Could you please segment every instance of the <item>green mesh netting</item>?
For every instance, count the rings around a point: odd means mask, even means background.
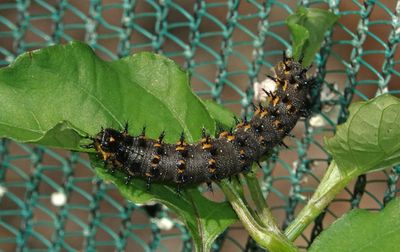
[[[223,2],[197,0],[193,1],[77,0],[21,0],[13,1],[1,0],[0,5],[0,66],[7,65],[23,52],[76,39],[87,42],[105,59],[112,60],[140,51],[154,51],[168,56],[190,71],[193,89],[203,97],[212,98],[240,114],[246,113],[254,97],[253,84],[261,81],[279,59],[283,49],[290,49],[289,36],[284,20],[299,5],[328,9],[342,16],[332,32],[327,34],[324,46],[315,59],[314,68],[322,87],[321,103],[317,105],[314,117],[299,123],[295,130],[296,138],[289,141],[290,149],[275,153],[263,170],[263,189],[273,212],[283,227],[291,221],[313,191],[327,166],[328,156],[322,145],[322,137],[333,133],[335,126],[346,119],[348,105],[355,100],[366,99],[388,92],[398,95],[400,91],[400,0],[364,1],[316,0],[312,1],[234,0]],[[7,251],[181,251],[191,251],[193,247],[188,232],[169,210],[157,205],[138,206],[123,199],[113,186],[95,178],[86,156],[42,147],[0,140],[0,251]],[[322,229],[349,209],[358,207],[377,210],[399,193],[400,166],[382,172],[360,177],[342,193],[295,243],[305,248]],[[257,246],[244,233],[240,225],[236,225],[220,236],[213,247],[214,251],[255,251]]]

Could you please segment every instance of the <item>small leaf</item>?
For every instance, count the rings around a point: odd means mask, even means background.
[[[335,136],[325,140],[325,144],[328,151],[333,157],[341,171],[345,174],[356,176],[370,171],[382,169],[395,164],[400,163],[400,99],[387,94],[378,97],[366,102],[359,102],[350,106],[350,115],[346,122],[342,125],[338,126]]]
[[[339,251],[346,252],[361,251],[365,252],[372,251],[390,252],[398,250],[400,242],[400,199],[396,198],[389,203],[380,213],[372,213],[365,210],[355,209],[345,215],[337,220],[327,229],[320,234],[311,246],[308,251],[312,252],[316,251],[321,252]]]
[[[293,56],[298,60],[300,56],[302,51],[310,37],[309,32],[307,29],[300,25],[295,23],[291,23],[293,24],[288,25],[289,30],[292,36],[292,44]]]
[[[287,24],[293,40],[293,57],[298,60],[304,53],[304,58],[303,65],[306,66],[310,65],[315,55],[321,46],[324,38],[325,32],[331,28],[338,19],[338,16],[326,10],[320,9],[299,7],[297,11],[286,19]]]
[[[193,142],[201,137],[201,126],[205,127],[211,134],[215,133],[215,122],[200,99],[193,93],[188,84],[188,74],[172,61],[162,56],[151,53],[140,53],[114,62],[106,62],[97,57],[89,46],[79,42],[73,42],[66,45],[58,45],[23,54],[10,66],[0,69],[0,136],[23,142],[31,142],[68,149],[81,150],[80,145],[88,141],[83,136],[99,133],[101,127],[112,127],[122,129],[125,122],[129,123],[130,134],[138,134],[143,126],[147,126],[146,134],[154,139],[165,129],[167,142],[175,142],[183,130],[188,141]],[[182,196],[176,196],[174,186],[152,184],[151,192],[147,192],[144,180],[136,179],[128,186],[124,184],[124,179],[121,174],[112,176],[105,171],[101,164],[94,162],[97,166],[96,171],[100,177],[115,184],[127,198],[137,203],[143,203],[149,200],[156,200],[169,206],[188,226],[198,251],[209,251],[213,240],[236,220],[236,215],[228,203],[217,203],[204,198],[196,188],[182,189]]]

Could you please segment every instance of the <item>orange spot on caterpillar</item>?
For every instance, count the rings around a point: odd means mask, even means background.
[[[102,153],[103,159],[104,161],[109,159],[110,156],[111,158],[111,153],[103,151],[102,149],[101,151],[101,155]]]
[[[175,150],[180,152],[181,151],[185,151],[186,149],[186,147],[185,146],[177,145],[175,149]]]
[[[231,141],[235,140],[236,137],[233,135],[228,135],[227,138],[228,142],[233,142]]]
[[[241,128],[245,125],[244,124],[242,121],[241,123],[237,124],[236,128]]]
[[[283,88],[282,86],[283,91],[286,91],[287,89],[288,83],[286,79],[284,82]]]
[[[279,102],[280,100],[279,96],[275,96],[272,101],[273,106],[276,106]]]
[[[275,128],[280,129],[282,128],[282,124],[281,121],[277,120],[275,120],[272,122],[275,127]]]
[[[151,165],[152,167],[156,167],[160,161],[161,157],[159,155],[155,154],[153,154],[153,159],[152,157]]]
[[[184,172],[186,168],[186,162],[183,160],[179,160],[177,161],[177,165],[178,169],[177,167],[177,172],[180,174]]]
[[[210,143],[204,143],[203,142],[202,147],[203,150],[210,149],[212,148],[212,144]]]
[[[229,132],[225,131],[224,131],[219,134],[219,138],[224,138],[228,136],[229,134]]]
[[[268,115],[268,111],[264,110],[266,111],[264,111],[260,114],[260,118],[263,118]]]
[[[286,66],[285,62],[279,62],[278,65],[278,69],[283,70],[287,69],[286,68]]]
[[[290,114],[291,114],[295,113],[296,109],[292,104],[288,104],[286,107],[286,108],[289,113]]]
[[[208,162],[208,171],[213,174],[214,172],[215,174],[216,168],[216,163],[215,159],[210,159]]]
[[[207,137],[203,137],[201,140],[201,143],[204,144],[205,144],[208,143],[206,144],[210,143],[210,137],[209,136],[205,136]]]
[[[112,154],[103,150],[100,143],[95,142],[94,145],[94,146],[96,150],[97,151],[99,152],[102,157],[102,158],[104,161],[108,160],[111,156]]]

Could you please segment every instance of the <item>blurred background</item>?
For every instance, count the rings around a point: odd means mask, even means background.
[[[281,58],[282,50],[290,50],[291,42],[284,19],[300,6],[328,9],[341,16],[335,28],[326,34],[325,44],[316,58],[312,71],[322,85],[321,100],[311,117],[298,123],[294,132],[295,138],[286,140],[289,149],[277,149],[259,174],[268,203],[282,228],[288,225],[310,196],[328,165],[329,158],[323,147],[323,137],[332,135],[337,124],[345,121],[349,104],[358,100],[366,100],[383,93],[400,94],[400,1],[391,0],[373,1],[352,0],[278,1],[269,0],[261,1],[147,0],[20,0],[14,1],[0,0],[0,66],[8,66],[20,53],[74,40],[86,41],[103,60],[114,60],[141,51],[151,51],[168,56],[190,72],[192,89],[203,98],[213,99],[240,115],[251,114],[251,103],[254,98],[254,85],[265,80],[265,74],[272,74],[271,69]],[[17,143],[2,138],[0,142],[0,251],[193,251],[190,236],[182,223],[166,208],[156,204],[141,206],[126,201],[112,185],[103,182],[94,176],[86,155],[34,145]],[[344,213],[353,208],[362,208],[377,211],[399,193],[399,181],[400,167],[392,167],[385,171],[360,177],[350,185],[304,233],[295,243],[305,249],[321,231]],[[214,245],[214,251],[259,251],[239,223],[224,232]],[[218,200],[222,197],[207,195],[210,199]]]

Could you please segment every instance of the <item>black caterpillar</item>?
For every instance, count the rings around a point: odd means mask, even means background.
[[[233,176],[248,170],[252,163],[257,161],[275,146],[282,143],[283,138],[287,135],[295,125],[299,118],[308,113],[310,87],[312,86],[312,79],[307,79],[306,73],[309,68],[303,68],[300,61],[289,58],[284,55],[283,60],[275,66],[276,77],[268,76],[277,84],[274,92],[266,92],[270,103],[266,106],[259,105],[254,107],[254,115],[250,121],[244,120],[236,125],[233,130],[220,132],[217,138],[212,138],[203,131],[203,137],[199,142],[192,144],[186,143],[183,132],[177,144],[163,143],[164,132],[156,139],[148,139],[145,135],[145,127],[140,135],[135,137],[128,134],[128,126],[121,132],[111,128],[102,129],[93,139],[93,143],[88,147],[94,147],[104,161],[106,166],[112,172],[117,169],[126,174],[126,184],[134,177],[140,177],[147,180],[147,185],[149,189],[152,182],[173,183],[180,187],[184,185],[190,185],[205,182],[211,187],[211,181],[216,181]]]

